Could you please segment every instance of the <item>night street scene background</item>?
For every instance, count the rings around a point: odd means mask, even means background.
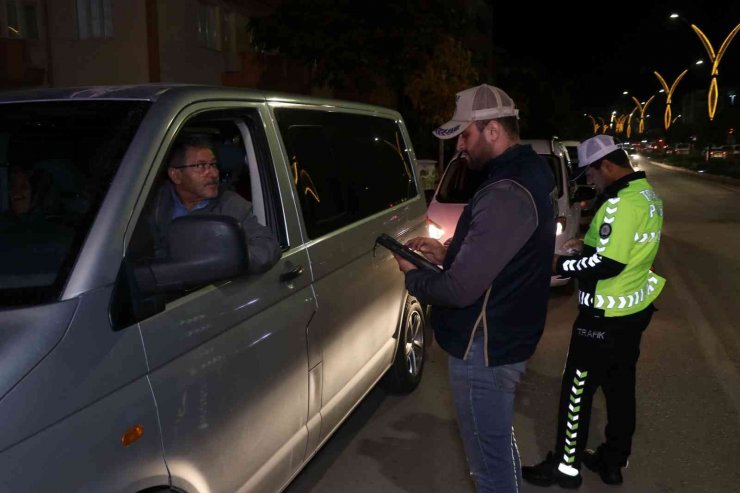
[[[509,92],[521,110],[522,135],[527,138],[581,139],[593,134],[592,122],[630,113],[635,106],[632,96],[643,102],[656,95],[647,112],[645,139],[678,142],[692,141],[698,147],[733,143],[738,117],[737,93],[740,86],[740,44],[731,41],[719,65],[717,114],[711,123],[707,117],[707,99],[712,61],[690,23],[700,27],[716,51],[740,19],[740,4],[731,1],[582,3],[546,2],[535,7],[533,2],[498,2],[487,0],[427,0],[358,2],[347,0],[220,0],[211,2],[159,0],[124,2],[113,0],[56,0],[23,2],[4,0],[0,65],[0,89],[170,82],[251,87],[374,103],[400,110],[408,124],[418,158],[437,158],[437,146],[430,131],[452,113],[454,93],[482,82],[497,85]],[[673,100],[673,124],[667,136],[661,125],[666,98],[653,71],[658,71],[670,85],[685,68],[689,71],[677,87]],[[681,17],[669,20],[671,12]]]

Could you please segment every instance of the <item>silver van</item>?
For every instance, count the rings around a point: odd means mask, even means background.
[[[398,112],[366,105],[223,88],[149,85],[45,90],[3,94],[0,101],[0,492],[275,492],[283,489],[381,378],[396,392],[409,392],[417,386],[423,370],[425,341],[423,309],[407,292],[390,252],[373,246],[382,232],[400,239],[425,234],[425,202],[417,184],[414,153],[403,121]],[[277,264],[264,274],[245,275],[245,246],[237,223],[223,216],[181,218],[169,231],[170,256],[154,259],[148,216],[153,198],[166,179],[165,165],[175,139],[189,133],[207,134],[215,144],[221,185],[251,201],[256,219],[275,233],[283,252]]]

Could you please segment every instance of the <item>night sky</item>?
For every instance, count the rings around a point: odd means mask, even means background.
[[[729,33],[740,21],[740,1],[648,2],[602,2],[578,3],[554,2],[541,4],[535,8],[530,1],[494,1],[493,40],[495,45],[503,48],[510,58],[537,58],[552,71],[558,71],[577,85],[572,106],[582,110],[607,106],[619,101],[625,89],[643,101],[661,88],[653,70],[660,72],[670,85],[683,69],[692,67],[678,87],[676,94],[691,87],[708,87],[710,66],[708,55],[698,37],[687,23],[667,18],[671,12],[678,12],[689,22],[695,24],[706,34],[716,51]],[[719,87],[740,86],[740,32],[731,43],[719,66]],[[693,63],[701,57],[705,65],[697,67]]]

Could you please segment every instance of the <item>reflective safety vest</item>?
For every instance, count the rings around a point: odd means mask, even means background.
[[[601,310],[606,317],[624,316],[636,313],[648,307],[660,295],[666,280],[651,271],[660,241],[663,222],[663,203],[645,177],[629,180],[616,196],[606,200],[597,212],[584,239],[584,243],[595,255],[584,259],[587,263],[597,261],[599,255],[626,265],[617,276],[597,280],[594,288],[579,292],[579,304]]]

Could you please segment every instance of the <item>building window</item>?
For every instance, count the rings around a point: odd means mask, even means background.
[[[76,0],[79,39],[102,38],[111,38],[113,35],[113,30],[111,0]]]
[[[2,36],[14,39],[38,39],[39,32],[38,28],[37,7],[36,3],[32,2],[17,0],[5,0],[5,23],[2,30]]]
[[[200,45],[215,50],[221,50],[222,43],[221,28],[221,21],[220,10],[218,6],[205,4],[200,3],[198,13],[198,36]]]

